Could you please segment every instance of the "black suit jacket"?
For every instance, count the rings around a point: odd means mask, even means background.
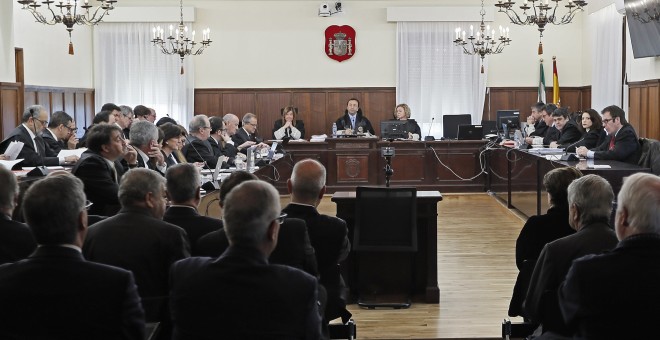
[[[123,208],[117,215],[108,218],[89,227],[83,248],[83,253],[88,260],[115,266],[132,271],[135,277],[139,293],[143,299],[167,296],[169,290],[168,283],[168,274],[171,264],[176,261],[190,256],[189,247],[185,231],[178,226],[156,219],[144,211],[133,208]],[[158,318],[163,306],[156,300],[153,306],[143,302],[148,322]]]
[[[177,262],[172,266],[170,278],[172,287],[170,297],[175,340],[215,339],[219,337],[230,339],[319,339],[321,335],[321,325],[317,302],[317,282],[314,277],[298,269],[286,266],[270,264],[262,253],[252,248],[232,246],[218,258],[195,257]]]
[[[46,146],[46,155],[56,157],[62,149],[68,149],[64,142],[60,141],[52,134],[50,130],[45,129],[41,131],[40,135],[44,141]]]
[[[575,230],[571,228],[568,222],[568,208],[551,207],[544,215],[531,216],[524,225],[516,241],[516,265],[519,271],[513,291],[508,313],[511,316],[516,316],[523,315],[522,307],[528,288],[530,278],[539,255],[546,244],[555,240],[575,233]]]
[[[210,143],[206,140],[202,140],[192,135],[188,136],[188,142],[183,147],[181,151],[184,156],[189,163],[198,162],[205,162],[208,168],[213,169],[215,168],[218,160],[218,158],[215,154]]]
[[[416,134],[421,137],[421,130],[417,122],[413,119],[409,119],[405,120],[405,128],[407,132],[411,133]]]
[[[170,206],[165,213],[163,219],[164,221],[178,226],[185,230],[191,249],[191,254],[196,255],[196,246],[198,239],[207,234],[222,228],[222,221],[218,219],[199,215],[196,209],[186,206]]]
[[[0,214],[0,264],[9,263],[17,261],[26,258],[35,250],[37,245],[31,232],[27,225],[12,220],[7,216],[3,214]]]
[[[586,256],[574,261],[559,291],[559,302],[564,319],[570,325],[575,325],[582,339],[643,339],[654,338],[657,333],[658,313],[660,302],[660,265],[660,236],[653,234],[642,234],[629,237],[621,241],[613,251],[604,254]]]
[[[0,154],[4,153],[4,152],[12,141],[19,141],[25,143],[21,151],[18,155],[17,159],[24,159],[19,165],[30,167],[43,165],[50,166],[55,166],[59,165],[59,157],[49,157],[46,151],[46,147],[45,143],[41,137],[37,135],[36,138],[36,143],[40,151],[35,150],[33,141],[29,134],[28,130],[21,124],[12,131],[0,144]]]
[[[609,145],[611,136],[609,136],[596,148],[590,151],[594,151],[594,159],[601,160],[616,160],[636,164],[639,156],[640,145],[635,130],[630,124],[626,124],[615,134],[615,142],[613,150],[609,150]]]
[[[234,165],[234,159],[238,151],[234,146],[228,143],[224,143],[224,147],[222,144],[222,140],[219,144],[213,137],[209,137],[207,140],[211,146],[214,153],[216,159],[221,156],[225,156],[228,158],[226,162],[222,164],[222,168],[229,168],[229,164]]]
[[[338,218],[320,214],[314,206],[291,203],[284,208],[283,212],[288,214],[289,217],[299,218],[305,221],[309,235],[311,243],[315,250],[320,276],[320,283],[326,288],[328,297],[327,305],[325,314],[327,319],[331,320],[335,318],[346,314],[345,301],[342,297],[344,295],[345,285],[339,271],[339,263],[346,259],[350,251],[350,243],[347,235],[348,231],[345,221]]]
[[[237,148],[244,143],[248,141],[252,141],[256,143],[258,143],[263,142],[261,138],[256,136],[256,133],[248,136],[248,134],[245,130],[244,128],[239,128],[235,134],[231,136],[233,143],[234,141],[234,146]],[[247,152],[247,148],[245,148],[239,151],[245,155]]]
[[[565,149],[570,146],[574,143],[579,141],[582,137],[582,133],[575,122],[572,120],[568,120],[562,129],[559,133],[557,141],[558,147]]]
[[[144,313],[141,307],[132,273],[122,269],[86,261],[77,250],[58,246],[41,246],[27,259],[15,263],[0,266],[0,337],[4,339],[144,339]]]
[[[355,127],[354,132],[357,132],[358,127],[362,127],[364,133],[368,132],[375,135],[375,131],[372,126],[369,120],[359,111],[356,116]],[[347,112],[342,116],[335,122],[338,130],[344,130],[347,128],[352,128],[351,120]]]
[[[112,170],[112,169],[105,158],[90,150],[84,152],[72,171],[74,175],[82,180],[84,184],[84,189],[87,199],[94,203],[89,210],[89,214],[95,215],[110,216],[116,214],[119,210],[118,190],[121,177],[126,170],[120,161],[115,161],[114,164],[117,174],[117,181]]]
[[[575,152],[577,148],[583,146],[590,150],[602,144],[605,139],[607,135],[604,129],[598,129],[600,130],[591,129],[587,132],[583,134],[583,139],[575,143],[569,144],[565,151],[569,152]]]
[[[311,244],[304,221],[296,218],[286,218],[280,228],[277,246],[270,255],[269,260],[270,263],[286,265],[300,269],[314,276],[319,276],[315,251]],[[196,246],[198,256],[218,257],[229,247],[229,243],[224,228],[207,234],[199,239]]]
[[[304,139],[305,137],[305,131],[304,122],[301,120],[296,120],[294,127],[299,130],[301,134],[300,139]],[[274,122],[274,126],[272,131],[272,135],[273,139],[277,139],[275,135],[275,132],[281,128],[282,128],[283,124],[281,119],[279,119]],[[285,132],[285,136],[290,136],[290,131],[286,133]]]
[[[586,255],[601,253],[615,247],[617,243],[616,235],[609,225],[604,222],[597,222],[585,226],[579,231],[574,234],[559,239],[547,244],[542,250],[533,272],[524,305],[525,313],[531,320],[543,324],[543,332],[552,331],[567,336],[572,334],[572,330],[564,323],[558,304],[557,293],[560,284],[566,276],[573,260]]]
[[[530,137],[540,137],[538,136],[544,137],[546,134],[548,127],[544,120],[540,119],[535,125],[535,129],[531,134],[530,132]]]

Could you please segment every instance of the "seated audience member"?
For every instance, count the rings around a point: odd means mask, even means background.
[[[128,145],[123,138],[121,129],[115,125],[99,124],[89,129],[88,148],[74,167],[71,173],[83,181],[86,195],[89,200],[94,203],[89,210],[90,215],[113,216],[119,209],[119,202],[118,197],[119,183],[124,173],[131,167],[137,167],[137,153],[133,147]],[[122,159],[126,162],[127,167],[123,166]]]
[[[137,162],[139,168],[147,168],[158,172],[164,175],[167,167],[162,153],[161,153],[159,140],[159,130],[154,124],[147,121],[138,121],[131,124],[130,135],[130,143],[137,152],[138,153]]]
[[[548,127],[542,117],[541,111],[545,105],[543,102],[538,102],[531,106],[531,112],[527,119],[527,127],[525,132],[527,136],[539,136],[544,135],[545,131]]]
[[[203,162],[205,167],[213,170],[217,166],[218,158],[213,151],[212,147],[208,140],[211,129],[209,118],[205,115],[195,115],[189,123],[189,135],[186,145],[183,146],[182,153],[188,162],[192,163],[197,162]]]
[[[83,247],[83,254],[87,260],[119,267],[133,271],[148,322],[162,320],[166,311],[164,299],[168,293],[168,272],[170,265],[176,261],[190,256],[186,232],[178,226],[162,221],[165,210],[166,199],[165,178],[152,170],[139,168],[130,170],[123,176],[119,190],[119,200],[122,207],[118,214],[97,223],[90,227]]]
[[[635,130],[626,120],[624,111],[617,106],[613,105],[605,108],[602,112],[602,120],[604,127],[609,136],[597,147],[590,150],[585,147],[577,148],[576,153],[581,156],[589,159],[604,160],[614,160],[632,163],[636,163],[639,157],[638,153],[640,146]]]
[[[122,128],[123,132],[123,137],[128,140],[130,133],[130,127],[132,123],[134,118],[133,109],[126,105],[120,105],[121,113],[121,117],[117,123]]]
[[[282,109],[281,119],[275,120],[274,124],[273,133],[273,138],[279,140],[286,138],[297,140],[298,139],[304,139],[305,133],[304,122],[297,119],[297,109],[291,106],[288,106]]]
[[[281,264],[297,268],[305,271],[314,276],[318,276],[317,262],[315,255],[315,251],[311,244],[306,225],[302,220],[295,218],[285,218],[280,228],[278,239],[278,244],[270,255],[269,260],[270,263]],[[203,256],[216,257],[224,253],[229,246],[229,242],[225,229],[220,229],[203,236],[199,239],[196,246],[197,252],[195,255]],[[225,207],[223,203],[231,190],[235,187],[244,182],[251,180],[257,180],[256,176],[244,171],[235,171],[227,178],[221,184],[219,196],[219,203],[221,208]]]
[[[212,147],[215,157],[226,156],[228,157],[227,164],[234,165],[234,158],[236,154],[235,150],[232,157],[226,155],[230,153],[225,150],[229,147],[233,147],[233,142],[230,136],[227,132],[226,123],[221,117],[216,116],[209,118],[211,128],[210,136],[207,140]]]
[[[178,226],[185,230],[190,244],[192,253],[195,254],[195,245],[200,237],[218,229],[222,227],[221,221],[217,219],[199,215],[197,208],[201,200],[200,189],[200,175],[198,170],[193,164],[178,164],[168,168],[166,175],[166,186],[168,195],[171,203],[163,217],[164,221]]]
[[[360,107],[359,101],[355,98],[350,98],[347,103],[347,107],[343,116],[337,119],[336,124],[338,130],[344,130],[343,134],[367,133],[376,134],[369,120],[364,115]]]
[[[51,175],[33,184],[26,192],[23,207],[28,224],[39,245],[36,251],[25,260],[0,266],[0,339],[144,339],[144,316],[133,275],[130,271],[118,268],[86,261],[80,251],[87,229],[86,202],[82,182],[70,174],[60,173]]]
[[[163,156],[168,168],[174,165],[181,163],[176,155],[175,151],[179,151],[183,147],[182,136],[182,132],[181,128],[177,125],[169,123],[164,123],[159,128],[163,133],[163,139],[161,145],[161,152]]]
[[[14,262],[25,258],[33,252],[37,246],[32,234],[26,224],[11,220],[12,215],[17,202],[19,190],[16,175],[4,167],[0,167],[0,265],[6,263]]]
[[[176,120],[167,116],[161,118],[154,124],[158,127],[166,123],[177,124]]]
[[[79,140],[79,142],[76,148],[87,147],[86,141],[87,139],[87,134],[92,127],[96,125],[102,124],[106,124],[115,125],[115,116],[108,111],[101,111],[96,114],[90,126],[86,128],[84,128],[85,132],[83,136]]]
[[[601,253],[615,247],[617,242],[616,235],[608,223],[612,208],[612,203],[614,196],[611,186],[605,179],[596,175],[586,175],[572,182],[568,188],[569,223],[577,232],[549,243],[542,250],[533,272],[524,304],[525,313],[534,323],[540,323],[539,331],[543,333],[557,334],[563,336],[570,336],[574,331],[565,324],[558,306],[557,292],[560,284],[564,279],[572,263],[576,259],[585,255]]]
[[[238,132],[240,122],[238,117],[233,114],[229,113],[223,116],[223,120],[225,123],[226,132],[232,139],[225,144],[225,149],[222,150],[224,155],[231,158],[235,158],[238,152],[247,148],[255,143],[251,141],[246,141],[242,144],[236,145],[233,140],[233,136]]]
[[[393,115],[396,120],[402,121],[406,123],[406,130],[408,133],[408,139],[415,140],[420,140],[421,132],[420,127],[414,119],[410,119],[411,115],[411,110],[407,104],[400,104],[396,106],[395,111]]]
[[[552,114],[558,107],[554,104],[545,104],[541,110],[541,117],[545,124],[545,128],[541,127],[537,129],[529,136],[524,139],[528,145],[549,146],[552,141],[558,140],[559,130],[554,126],[554,122]]]
[[[577,148],[583,146],[588,149],[592,149],[602,144],[607,135],[603,127],[602,120],[599,113],[592,109],[588,109],[581,114],[581,125],[584,131],[583,138],[579,141],[569,146],[566,150],[568,152],[575,152]]]
[[[247,143],[247,147],[243,148],[239,148],[239,152],[246,154],[246,150],[251,146],[256,145],[259,147],[267,147],[267,145],[262,142],[262,138],[257,136],[257,127],[258,121],[256,116],[252,113],[246,113],[243,117],[242,121],[243,125],[241,128],[238,128],[236,133],[232,137],[234,144],[239,146],[244,145]]]
[[[227,196],[224,203],[224,223],[230,246],[219,258],[195,257],[177,262],[172,266],[170,299],[174,329],[173,339],[212,338],[220,335],[229,339],[321,339],[321,322],[318,304],[318,286],[316,278],[300,270],[287,266],[269,264],[268,257],[277,245],[281,220],[279,195],[273,186],[263,181],[253,180],[242,183],[234,188]]]
[[[40,134],[46,144],[48,156],[57,156],[62,149],[75,149],[78,142],[78,140],[75,134],[77,130],[76,125],[71,116],[62,111],[57,111],[52,114],[47,128],[42,130]]]
[[[581,140],[582,134],[579,128],[575,122],[571,120],[567,108],[559,108],[552,113],[555,127],[560,131],[556,139],[550,143],[550,148],[559,148],[564,149]]]
[[[539,255],[546,244],[555,240],[575,233],[568,220],[569,215],[568,196],[567,189],[571,182],[578,178],[582,177],[582,173],[574,167],[565,167],[551,170],[543,177],[543,184],[547,193],[550,207],[546,214],[530,217],[524,225],[516,242],[516,265],[519,271],[514,288],[508,312],[509,316],[526,316],[521,308],[527,292],[530,279]]]
[[[115,104],[113,103],[107,103],[102,106],[101,111],[108,111],[114,118],[114,124],[117,124],[120,119],[122,118],[121,115],[121,108]]]
[[[601,255],[585,256],[574,261],[559,291],[559,302],[564,319],[568,325],[574,326],[578,330],[576,336],[582,339],[648,339],[656,337],[660,302],[660,268],[658,264],[660,260],[660,177],[651,174],[639,173],[626,178],[618,195],[615,228],[619,243],[612,251]]]
[[[138,105],[133,109],[134,115],[134,119],[135,121],[144,120],[154,123],[155,121],[156,116],[155,111],[153,111],[149,108],[143,105]]]
[[[0,144],[0,153],[3,153],[9,146],[11,142],[15,141],[24,143],[23,147],[18,155],[17,159],[23,159],[19,166],[27,166],[31,167],[44,165],[49,166],[69,164],[75,163],[79,158],[75,155],[64,157],[49,156],[48,149],[43,139],[40,135],[42,131],[48,124],[48,112],[40,104],[27,107],[22,116],[22,124],[15,128]]]
[[[327,292],[327,305],[325,313],[326,322],[340,316],[345,323],[350,319],[351,313],[346,310],[346,303],[344,298],[346,287],[339,271],[339,264],[348,256],[351,246],[347,236],[348,230],[345,221],[335,217],[320,214],[317,209],[326,190],[326,168],[316,160],[306,159],[295,164],[291,177],[287,183],[288,190],[291,195],[291,202],[283,210],[288,216],[303,219],[306,223],[312,245],[315,250],[320,276],[320,284],[324,286]]]

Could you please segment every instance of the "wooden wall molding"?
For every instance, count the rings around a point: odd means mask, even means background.
[[[642,81],[629,83],[629,105],[628,120],[634,126],[640,137],[660,139],[660,79]]]
[[[88,88],[79,88],[59,87],[43,86],[25,85],[24,103],[25,107],[36,104],[44,106],[48,112],[64,111],[73,117],[79,130],[78,129],[79,137],[84,132],[82,128],[91,125],[94,115],[94,89]]]
[[[5,136],[9,134],[18,124],[18,118],[20,114],[20,109],[19,96],[21,88],[21,83],[0,82],[0,140],[3,140]]]

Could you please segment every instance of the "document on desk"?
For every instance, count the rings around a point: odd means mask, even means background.
[[[0,160],[0,166],[1,166],[9,170],[10,170],[18,163],[22,162],[24,160],[22,159],[18,159],[14,160]]]
[[[86,148],[79,148],[77,149],[70,150],[66,149],[62,149],[58,154],[58,157],[67,157],[73,155],[80,157],[81,157],[82,153],[88,149]]]
[[[16,160],[24,145],[24,143],[19,141],[12,141],[4,152],[4,155],[8,157],[10,161],[11,160]]]
[[[590,169],[609,169],[612,167],[609,165],[603,165],[589,164],[588,167]]]

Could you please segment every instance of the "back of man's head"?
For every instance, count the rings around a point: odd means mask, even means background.
[[[199,172],[193,164],[186,163],[182,163],[171,166],[167,169],[166,176],[166,185],[170,200],[175,204],[186,202],[197,198],[200,186],[200,177]]]
[[[95,116],[93,120],[93,124],[109,123],[111,112],[112,111],[99,111]]]
[[[150,115],[151,113],[151,111],[146,106],[142,105],[138,105],[134,107],[133,112],[135,117],[143,119],[147,119],[145,117]]]
[[[257,180],[250,180],[239,185],[232,189],[226,198],[224,203],[223,216],[224,226],[230,244],[244,246],[257,247],[267,241],[267,232],[270,225],[279,215],[281,209],[278,193],[273,186],[266,182]]]
[[[48,128],[52,129],[56,128],[60,125],[68,126],[68,125],[73,119],[70,115],[63,111],[57,111],[53,113],[52,113],[49,121]]]
[[[590,174],[574,180],[568,187],[568,199],[569,207],[575,205],[579,211],[580,227],[589,224],[596,222],[601,222],[608,223],[612,210],[612,203],[614,196],[612,188],[608,181],[597,175]]]
[[[222,118],[217,116],[214,116],[209,118],[210,125],[211,129],[211,134],[215,134],[216,133],[224,128],[223,120]]]
[[[142,120],[141,121],[137,121],[131,124],[129,135],[131,145],[141,148],[148,145],[153,141],[158,141],[158,128],[152,123],[148,121]]]
[[[651,233],[660,234],[660,177],[647,173],[637,173],[624,179],[623,185],[618,195],[617,203],[616,222],[617,236],[621,239],[631,235],[645,233]],[[624,235],[619,232],[622,227],[633,229]]]
[[[538,112],[542,111],[545,105],[545,103],[541,102],[537,102],[537,103],[532,105],[531,108],[531,109],[535,109]]]
[[[158,218],[163,218],[156,215],[161,214],[160,210],[154,210],[162,207],[158,206],[153,208],[146,207],[145,203],[147,199],[148,194],[155,199],[162,200],[165,194],[165,179],[159,174],[152,170],[144,168],[138,168],[130,170],[122,176],[118,194],[120,205],[124,208],[138,208],[151,209],[152,215]]]
[[[582,177],[582,173],[577,169],[573,167],[560,167],[552,170],[545,174],[543,180],[543,185],[550,197],[550,201],[553,206],[564,208],[568,208],[567,190],[568,186],[576,179]]]
[[[80,214],[84,209],[86,200],[82,181],[74,176],[66,173],[59,173],[47,177],[34,183],[26,192],[23,202],[23,214],[38,244],[43,245],[73,244],[77,236],[80,224]]]
[[[251,180],[255,180],[259,179],[255,175],[245,171],[233,171],[231,175],[224,179],[221,184],[219,194],[220,206],[222,206],[227,196],[231,190],[240,184],[247,181]]]
[[[18,186],[16,176],[13,172],[9,170],[4,167],[0,167],[0,214],[4,213],[8,215],[12,213],[14,208],[15,200],[18,194]]]
[[[312,204],[317,200],[326,182],[326,168],[319,162],[312,159],[305,159],[296,163],[293,169],[289,184],[293,202]]]
[[[95,125],[88,130],[86,144],[89,150],[97,153],[101,153],[103,145],[109,144],[111,141],[113,131],[118,131],[116,132],[121,133],[121,129],[115,125],[104,124]]]
[[[107,103],[102,106],[101,111],[107,111],[111,112],[113,111],[117,111],[121,112],[121,108],[117,105],[113,103]]]
[[[552,115],[552,114],[557,108],[556,104],[550,103],[544,106],[542,110],[545,111],[548,115]]]

